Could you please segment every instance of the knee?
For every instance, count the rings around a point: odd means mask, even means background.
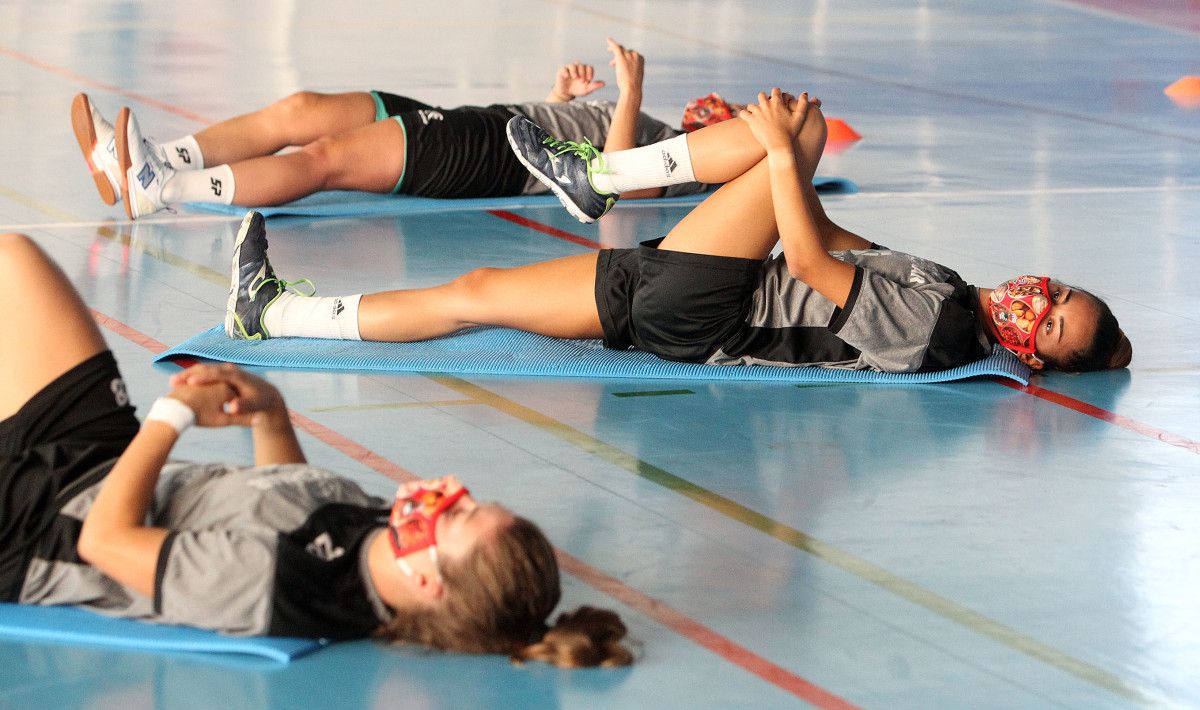
[[[308,168],[312,175],[319,176],[324,189],[337,182],[338,176],[342,174],[345,151],[342,150],[336,137],[322,137],[304,146],[300,151],[308,160]]]
[[[35,273],[41,273],[53,263],[50,258],[33,239],[26,235],[15,233],[0,234],[0,281],[11,283]]]
[[[7,265],[18,265],[35,261],[48,261],[48,258],[34,240],[27,235],[16,233],[0,234],[0,252],[3,256],[3,262]]]
[[[503,270],[490,267],[483,267],[475,269],[456,278],[451,284],[455,296],[465,302],[477,303],[484,302],[489,298],[490,285],[494,282],[494,276]]]
[[[319,110],[319,105],[324,95],[316,92],[308,91],[299,91],[276,102],[271,108],[277,120],[289,123],[297,122],[302,120],[313,112]]]

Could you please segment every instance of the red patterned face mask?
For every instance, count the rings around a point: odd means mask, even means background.
[[[1048,315],[1052,300],[1049,288],[1049,277],[1026,275],[1009,280],[991,292],[989,310],[1001,344],[1015,354],[1036,354],[1035,340],[1039,327]]]
[[[436,525],[438,518],[469,491],[463,486],[449,492],[444,484],[435,488],[419,488],[404,498],[397,498],[390,513],[388,531],[390,541],[397,564],[407,575],[412,576],[413,571],[404,557],[427,548],[436,568],[437,559],[436,536]]]
[[[685,132],[689,132],[730,119],[736,116],[737,109],[725,101],[717,93],[711,93],[706,96],[695,99],[689,102],[685,108],[682,121],[682,128]]]

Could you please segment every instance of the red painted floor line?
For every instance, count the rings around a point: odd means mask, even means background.
[[[488,214],[501,218],[527,228],[592,249],[601,249],[602,245],[597,242],[575,234],[549,226],[505,210],[487,210]]]
[[[69,70],[47,63],[30,56],[0,45],[0,55],[4,55],[38,68],[58,75],[78,83],[122,96],[143,104],[153,106],[167,112],[181,116],[205,125],[213,123],[211,119],[170,104],[109,84],[85,77]],[[65,125],[69,115],[69,104],[63,104],[63,121]],[[113,110],[109,116],[114,116],[117,111]]]
[[[599,571],[565,552],[558,550],[558,559],[561,567],[590,585],[651,617],[680,634],[765,680],[820,708],[850,709],[858,707],[744,648],[666,605],[631,588],[620,581]]]
[[[557,548],[557,555],[564,570],[597,589],[657,620],[665,626],[745,670],[817,707],[844,710],[858,707],[745,648],[656,599],[648,596]],[[290,417],[295,425],[342,453],[397,482],[416,480],[417,476],[401,466],[336,431],[290,409]],[[127,325],[91,308],[94,317],[100,325],[156,354],[166,349],[165,345]],[[195,362],[188,357],[174,361],[178,364]]]
[[[1022,385],[1010,380],[999,378],[993,378],[998,383],[1016,390],[1126,429],[1167,444],[1200,454],[1200,442],[1147,425],[1132,419],[1103,409],[1060,393],[1034,385]]]

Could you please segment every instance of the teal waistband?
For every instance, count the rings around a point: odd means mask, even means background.
[[[373,90],[369,92],[374,101],[376,109],[375,121],[378,121],[388,117],[386,109],[382,100],[377,91]]]
[[[397,115],[392,117],[400,126],[404,135],[404,166],[400,176],[392,190],[392,194],[399,194],[402,185],[407,172],[409,151],[407,130],[402,117]]]

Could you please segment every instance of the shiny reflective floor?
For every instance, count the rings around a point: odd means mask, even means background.
[[[565,1],[350,4],[204,2],[10,2],[0,4],[0,229],[29,233],[58,260],[103,320],[136,402],[144,407],[163,391],[172,368],[151,366],[153,353],[219,321],[236,220],[179,213],[131,224],[97,199],[70,132],[71,95],[85,89],[108,115],[129,104],[151,136],[168,139],[299,90],[384,89],[443,105],[539,99],[558,64],[577,58],[604,66],[603,37],[616,36],[647,55],[646,110],[673,123],[685,101],[713,90],[740,101],[771,85],[812,91],[865,138],[848,150],[828,156],[820,172],[854,179],[862,192],[826,200],[832,217],[876,241],[953,266],[969,281],[989,286],[1017,273],[1050,273],[1107,298],[1135,345],[1130,370],[1081,376],[1047,375],[1021,390],[990,381],[911,387],[516,379],[267,371],[310,425],[302,435],[310,459],[390,496],[389,476],[458,474],[484,498],[496,499],[539,522],[564,554],[565,604],[616,608],[641,646],[641,660],[629,670],[568,671],[483,658],[388,650],[363,642],[335,646],[281,669],[228,658],[152,655],[0,640],[0,707],[224,707],[838,707],[1105,708],[1200,706],[1200,290],[1200,111],[1173,103],[1162,89],[1186,74],[1200,74],[1200,12],[1193,3],[965,2]],[[586,249],[480,211],[399,218],[272,220],[272,260],[284,277],[311,277],[326,294],[433,284],[479,265],[514,265]],[[599,227],[583,227],[558,210],[522,210],[526,219],[618,247],[663,233],[684,211],[623,204]],[[248,457],[249,439],[238,432],[190,432],[179,453],[187,458]]]

